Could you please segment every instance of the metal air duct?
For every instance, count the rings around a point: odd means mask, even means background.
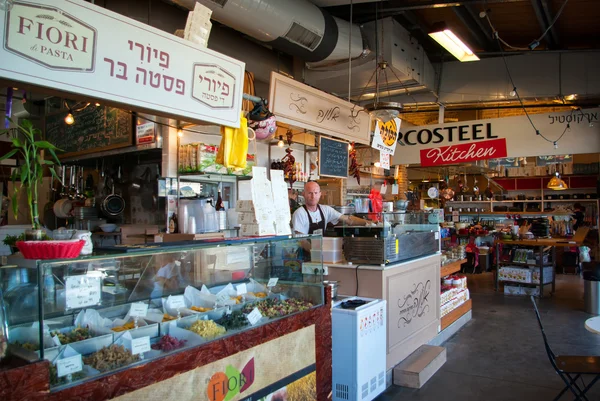
[[[328,63],[349,58],[349,38],[351,30],[352,39],[350,55],[353,59],[362,57],[369,53],[363,42],[363,37],[359,26],[334,17],[324,10],[305,0],[171,0],[175,3],[192,11],[197,1],[212,10],[212,19],[237,30],[288,54],[293,55],[307,62],[320,63]]]

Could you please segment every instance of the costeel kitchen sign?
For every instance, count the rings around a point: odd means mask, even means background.
[[[600,115],[600,109],[590,109],[582,111],[571,111],[529,115],[537,128],[549,141],[536,134],[526,116],[521,116],[422,126],[412,126],[401,131],[398,135],[398,146],[392,160],[392,164],[409,164],[418,163],[424,166],[430,166],[468,162],[479,160],[509,157],[541,156],[600,152],[600,124],[595,123]],[[553,141],[561,137],[556,149]]]
[[[0,32],[0,39],[3,45],[0,49],[0,78],[23,82],[81,95],[97,101],[104,100],[155,113],[198,122],[205,121],[239,128],[239,114],[242,99],[244,63],[92,4],[78,0],[40,0],[32,2],[0,0],[0,22],[3,28]]]

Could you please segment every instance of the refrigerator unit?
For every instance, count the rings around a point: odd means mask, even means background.
[[[387,330],[386,305],[385,300],[356,297],[352,297],[335,303],[332,309],[333,367],[333,401],[371,401],[386,389],[386,334]]]

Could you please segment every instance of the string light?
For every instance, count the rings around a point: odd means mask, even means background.
[[[69,112],[64,119],[64,122],[69,125],[70,125],[74,124],[75,120],[73,115],[71,111],[69,111]]]
[[[286,145],[285,144],[283,140],[283,136],[281,135],[280,134],[279,139],[277,145],[277,146],[282,148]]]
[[[100,103],[96,102],[95,105],[97,107],[101,106],[100,105]]]
[[[517,94],[516,89],[518,88],[514,87],[512,91],[510,91],[510,95],[511,97],[515,97]]]
[[[183,130],[180,128],[177,129],[177,134],[179,138],[183,137]]]

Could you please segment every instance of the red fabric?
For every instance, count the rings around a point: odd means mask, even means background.
[[[372,189],[369,196],[370,201],[371,205],[371,213],[369,213],[369,219],[373,221],[379,221],[378,216],[383,210],[383,200],[381,195],[379,191]]]
[[[474,266],[472,267],[476,268],[479,264],[479,250],[477,246],[475,244],[475,237],[470,237],[469,242],[465,247],[465,251],[468,253],[473,253],[474,255]]]

